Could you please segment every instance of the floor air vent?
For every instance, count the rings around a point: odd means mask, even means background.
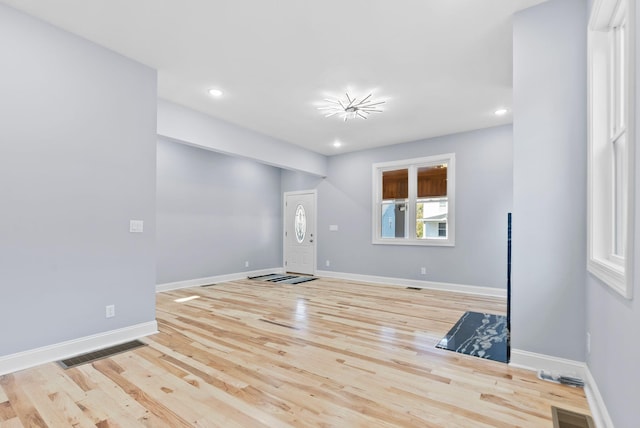
[[[110,347],[87,353],[59,361],[59,364],[66,369],[74,367],[108,357],[134,349],[142,346],[146,346],[146,344],[138,340],[132,341]]]
[[[413,290],[421,290],[421,288],[419,287],[406,287],[406,289]]]
[[[553,428],[596,428],[592,418],[587,415],[574,412],[552,406]]]

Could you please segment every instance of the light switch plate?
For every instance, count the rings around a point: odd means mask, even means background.
[[[105,314],[106,318],[110,318],[115,317],[115,305],[107,305],[105,308]]]

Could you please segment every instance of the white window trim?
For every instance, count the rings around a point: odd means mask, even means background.
[[[436,246],[455,247],[455,153],[446,154],[410,159],[378,163],[373,164],[372,169],[372,244],[393,245]],[[403,238],[382,238],[380,229],[381,215],[380,208],[382,193],[382,171],[396,170],[401,168],[418,167],[441,164],[447,162],[447,189],[448,211],[447,215],[448,235],[447,239],[439,238],[424,238],[420,239],[411,237]],[[408,237],[415,233],[415,203],[408,203],[408,215],[410,227]],[[415,202],[417,189],[415,183],[409,182],[409,200]]]
[[[588,53],[589,120],[588,135],[588,151],[587,214],[588,232],[587,265],[588,271],[627,299],[632,299],[634,250],[635,172],[635,11],[635,1],[617,0],[595,0],[593,6],[589,24]],[[609,77],[603,80],[602,74],[611,72],[609,59],[602,55],[603,50],[608,51],[609,47],[603,48],[613,20],[618,16],[621,7],[626,7],[627,56],[624,70],[626,74],[626,92],[628,96],[626,104],[626,132],[627,157],[625,165],[627,169],[627,186],[623,191],[626,198],[626,209],[623,216],[626,230],[626,245],[624,258],[613,255],[613,245],[614,221],[613,216],[614,194],[613,167],[607,164],[608,160],[596,155],[611,140],[612,118],[610,113],[612,108],[609,97],[612,89],[610,85],[612,81]]]

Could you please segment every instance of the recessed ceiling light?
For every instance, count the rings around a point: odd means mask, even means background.
[[[219,89],[213,88],[212,89],[208,89],[210,90],[208,91],[210,95],[217,98],[222,96],[223,92]]]
[[[499,108],[501,109],[498,109],[493,113],[497,116],[503,116],[508,113],[508,109],[504,108]]]
[[[339,140],[335,140],[337,141],[334,141],[333,146],[337,148],[341,147],[342,145],[342,144]]]

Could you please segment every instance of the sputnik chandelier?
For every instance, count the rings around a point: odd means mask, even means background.
[[[346,99],[342,98],[328,98],[324,100],[328,104],[317,108],[325,112],[325,117],[337,116],[343,119],[345,122],[349,119],[354,119],[359,117],[366,120],[368,115],[374,112],[380,112],[384,111],[378,107],[386,102],[384,101],[378,101],[371,99],[372,95],[371,93],[361,100],[360,101],[355,97],[350,96],[348,92],[345,95]]]

